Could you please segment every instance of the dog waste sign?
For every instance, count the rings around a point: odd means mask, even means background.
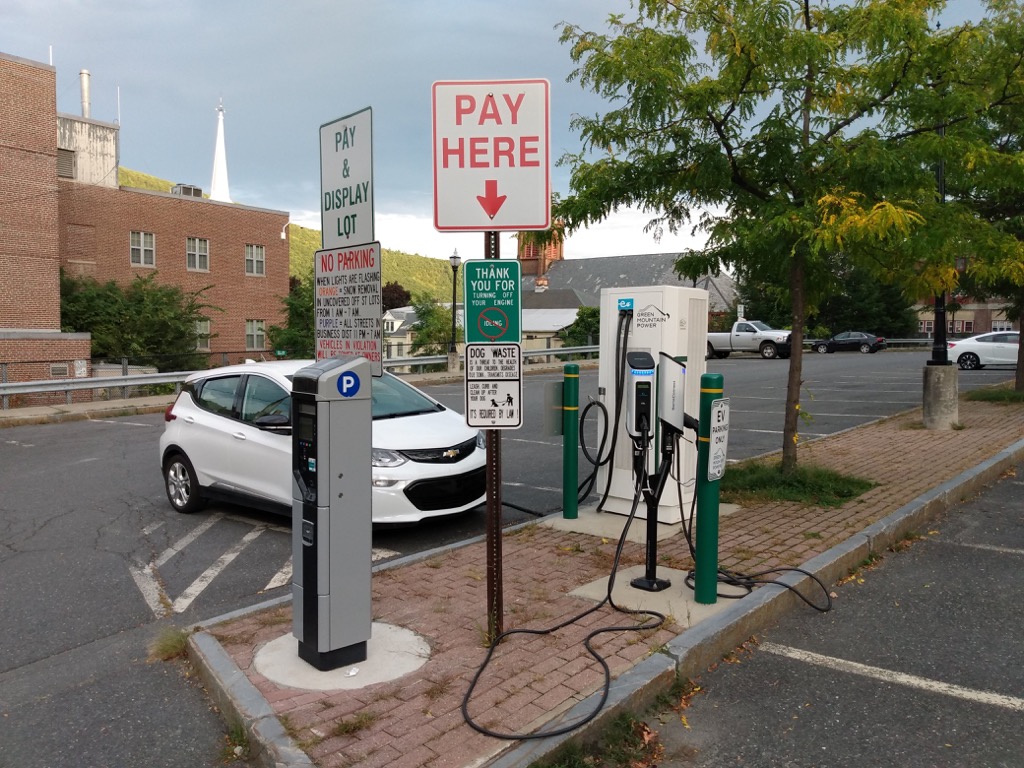
[[[471,343],[466,345],[465,370],[466,394],[466,422],[469,427],[491,429],[516,429],[522,426],[522,362],[521,348],[518,343]]]
[[[514,260],[485,259],[468,261],[464,263],[465,336],[467,343],[521,343],[521,264]]]

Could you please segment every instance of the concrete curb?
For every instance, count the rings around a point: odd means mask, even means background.
[[[548,758],[569,743],[592,744],[615,717],[624,712],[643,713],[679,679],[696,678],[724,656],[770,623],[803,603],[793,591],[767,585],[715,616],[683,632],[666,645],[665,653],[651,656],[615,681],[604,709],[591,721],[570,734],[537,741],[526,741],[485,764],[486,768],[527,768],[539,759]],[[989,485],[1024,456],[1024,440],[1020,440],[991,458],[922,495],[838,545],[804,563],[800,569],[813,574],[827,586],[854,570],[872,553],[887,549],[951,506]],[[593,694],[542,728],[549,729],[584,717],[595,708],[600,694]],[[777,580],[807,593],[811,578],[794,571]]]

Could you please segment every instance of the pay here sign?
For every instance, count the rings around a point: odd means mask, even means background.
[[[547,229],[550,225],[550,135],[549,81],[541,79],[528,80],[434,82],[432,92],[433,118],[434,226],[441,231],[489,231]]]

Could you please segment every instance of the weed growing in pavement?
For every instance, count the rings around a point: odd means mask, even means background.
[[[436,680],[431,680],[431,685],[425,690],[424,694],[429,701],[434,701],[446,695],[450,690],[454,680],[454,675],[445,675]]]
[[[817,539],[819,540],[823,538],[823,536],[820,532],[814,531],[807,531],[802,534],[805,539]]]
[[[803,504],[827,507],[837,507],[875,487],[876,483],[865,479],[841,474],[827,468],[810,466],[799,466],[791,473],[783,473],[779,464],[754,463],[742,463],[729,468],[722,478],[720,488],[722,501],[747,505],[772,501],[790,501]]]
[[[599,741],[588,749],[576,744],[570,744],[560,750],[551,759],[533,763],[531,768],[628,768],[632,766],[642,766],[657,765],[665,749],[657,739],[657,734],[641,720],[629,712],[617,716],[604,731]]]
[[[905,551],[916,541],[922,540],[926,537],[913,531],[908,533],[888,547],[889,551],[896,553]]]
[[[981,389],[973,390],[966,395],[966,401],[987,402],[1002,404],[1019,404],[1024,403],[1024,391],[1004,388],[989,389]]]
[[[250,747],[247,733],[244,727],[239,724],[231,726],[227,734],[225,734],[225,744],[222,750],[221,757],[221,763],[228,764],[235,761],[245,761],[249,759],[250,755]]]
[[[353,735],[363,730],[372,726],[376,721],[378,717],[374,712],[363,711],[350,718],[343,719],[336,724],[330,731],[331,736],[346,736]]]
[[[187,653],[188,639],[193,632],[192,628],[165,627],[149,645],[149,655],[151,659],[167,661],[177,658],[184,658]]]
[[[963,430],[967,428],[965,424],[959,422],[951,424],[951,429],[954,431],[959,431]]]

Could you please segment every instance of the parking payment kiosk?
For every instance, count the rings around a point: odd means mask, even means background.
[[[293,430],[293,629],[301,658],[319,670],[329,670],[366,660],[372,625],[371,593],[372,541],[371,498],[371,364],[365,357],[343,356],[323,360],[299,370],[294,376],[292,406]]]

